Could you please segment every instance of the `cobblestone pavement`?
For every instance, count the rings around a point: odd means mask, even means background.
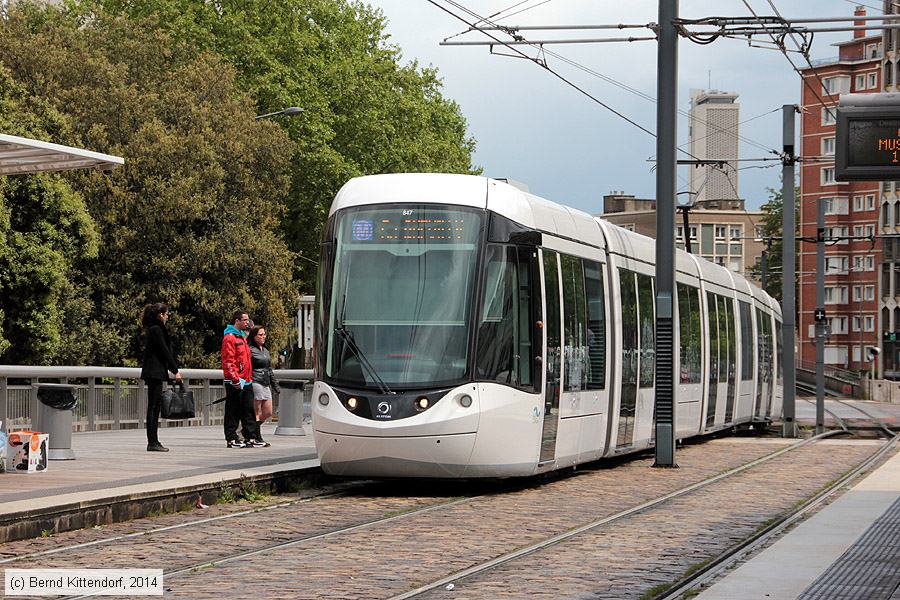
[[[599,465],[541,485],[501,486],[500,491],[427,513],[412,513],[399,520],[296,545],[166,579],[167,596],[187,598],[388,598],[518,548],[666,494],[784,447],[784,441],[724,437],[678,449],[679,469],[651,469],[652,456]],[[809,445],[708,487],[457,583],[453,591],[435,590],[431,596],[465,598],[522,597],[637,598],[657,584],[674,581],[688,569],[716,555],[857,464],[876,449],[873,443],[835,440]],[[418,482],[413,484],[385,484],[355,495],[326,498],[201,525],[4,565],[11,567],[131,567],[172,569],[295,538],[324,532],[442,502],[455,493],[472,494],[473,487]],[[25,553],[132,531],[144,530],[198,517],[196,512],[66,534],[0,547],[0,554]],[[232,506],[202,511],[201,516],[247,508]]]

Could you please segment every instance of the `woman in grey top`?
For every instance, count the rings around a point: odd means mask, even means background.
[[[266,340],[266,332],[264,327],[254,326],[250,331],[248,336],[251,353],[252,377],[252,384],[254,400],[254,407],[259,433],[259,440],[264,442],[266,447],[271,445],[261,437],[261,425],[273,415],[272,391],[281,392],[271,366],[271,359],[269,351],[265,346]]]

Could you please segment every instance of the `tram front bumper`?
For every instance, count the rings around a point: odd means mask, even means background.
[[[476,433],[407,437],[378,437],[336,434],[316,430],[314,434],[322,469],[330,475],[376,477],[419,477],[458,478],[464,476],[476,439]]]

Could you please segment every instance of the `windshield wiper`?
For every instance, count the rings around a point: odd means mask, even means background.
[[[391,390],[377,372],[354,341],[350,332],[341,325],[335,328],[335,331],[339,333],[344,340],[346,344],[356,356],[362,365],[369,373],[379,387],[379,391],[383,394],[395,395],[396,393]]]

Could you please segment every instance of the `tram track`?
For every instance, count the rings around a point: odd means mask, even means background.
[[[884,444],[872,455],[836,481],[826,487],[794,510],[784,515],[754,535],[746,539],[703,567],[676,583],[670,588],[652,598],[652,600],[678,600],[687,593],[711,582],[723,572],[739,563],[769,543],[811,512],[852,481],[859,477],[877,463],[900,442],[900,432]]]
[[[434,590],[454,585],[460,581],[486,572],[508,563],[537,552],[575,537],[653,508],[671,500],[691,493],[712,484],[723,480],[765,463],[782,455],[841,432],[831,431],[801,441],[737,467],[635,506],[526,546],[421,586],[413,590],[393,596],[389,600],[404,600],[422,596]]]
[[[429,591],[492,569],[594,529],[598,529],[655,507],[758,466],[794,450],[798,449],[840,432],[834,431],[795,443],[712,476],[643,502],[632,507],[565,531],[464,569],[408,592],[397,595],[392,598],[409,598],[424,595]],[[474,502],[485,497],[474,495],[435,503],[420,507],[403,509],[402,514],[392,514],[325,531],[313,532],[272,543],[259,545],[224,554],[203,557],[163,570],[167,583],[215,567],[241,562],[256,556],[271,555],[296,547],[318,548],[317,542],[387,525],[395,528],[408,519]],[[166,535],[172,531],[205,524],[312,502],[319,499],[326,500],[350,493],[342,492],[316,496],[256,509],[249,510],[123,536],[116,536],[29,555],[18,559],[36,558],[95,545],[122,543],[127,544],[135,538],[146,537],[156,534]],[[14,561],[7,559],[0,562],[7,563]]]

